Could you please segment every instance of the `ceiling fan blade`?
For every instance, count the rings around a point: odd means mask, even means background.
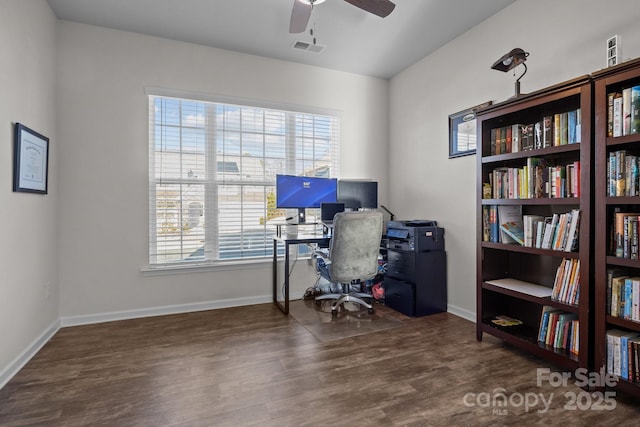
[[[389,15],[393,11],[395,7],[394,3],[388,0],[344,0],[352,5],[383,18]]]
[[[307,27],[311,14],[313,7],[310,5],[301,2],[297,0],[294,0],[293,5],[289,29],[289,33],[300,33],[305,31]]]

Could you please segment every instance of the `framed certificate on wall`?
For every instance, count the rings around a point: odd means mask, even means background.
[[[49,146],[49,138],[46,137],[20,123],[16,123],[14,137],[14,159],[13,192],[29,192],[34,193],[47,194],[48,190],[48,168]]]
[[[475,154],[477,145],[476,124],[476,111],[493,103],[489,101],[479,105],[450,115],[449,118],[449,158],[453,158],[468,155]]]

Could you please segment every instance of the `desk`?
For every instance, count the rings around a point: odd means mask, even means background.
[[[293,245],[313,243],[321,245],[328,245],[330,238],[322,235],[308,234],[303,234],[291,235],[283,234],[273,238],[273,301],[276,306],[282,310],[284,314],[289,314],[289,290],[290,246]],[[278,243],[284,244],[284,300],[282,304],[278,299]]]

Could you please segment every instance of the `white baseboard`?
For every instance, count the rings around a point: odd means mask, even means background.
[[[449,304],[447,308],[448,312],[462,318],[470,321],[474,323],[476,323],[476,313],[459,307],[455,306]]]
[[[192,303],[139,309],[77,316],[62,317],[60,320],[62,327],[75,326],[130,319],[193,312],[232,307],[251,305],[272,302],[272,295],[261,296],[220,300],[213,301]]]
[[[4,387],[40,350],[55,334],[60,328],[60,320],[56,320],[18,356],[7,366],[0,372],[0,390]]]

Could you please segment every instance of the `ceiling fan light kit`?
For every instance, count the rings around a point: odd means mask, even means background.
[[[306,30],[311,14],[314,7],[324,2],[326,0],[294,0],[293,5],[290,22],[289,33],[300,33]],[[348,3],[365,11],[376,15],[383,18],[389,15],[395,9],[395,4],[389,0],[343,0]]]

